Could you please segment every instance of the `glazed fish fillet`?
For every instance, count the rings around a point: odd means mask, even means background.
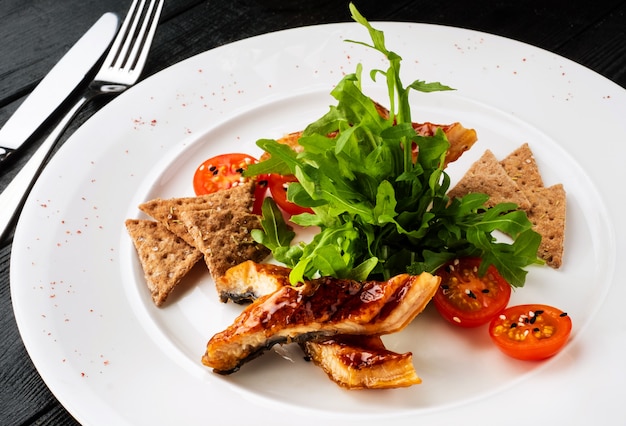
[[[358,282],[325,277],[307,282],[298,287],[286,286],[271,294],[259,298],[245,309],[227,329],[214,335],[209,341],[201,362],[218,373],[227,374],[235,372],[246,362],[260,355],[274,345],[293,342],[300,343],[311,340],[328,338],[340,334],[363,335],[381,335],[400,331],[421,312],[436,292],[440,278],[427,273],[417,276],[402,274],[383,282],[373,281]]]
[[[230,300],[235,303],[242,304],[251,302],[262,296],[270,294],[289,284],[289,276],[291,269],[278,265],[259,263],[249,260],[228,269],[223,276],[217,278],[215,282],[217,291],[221,301],[226,302]]]
[[[427,122],[423,123],[412,123],[417,134],[421,136],[432,136],[436,133],[437,129],[441,129],[446,136],[450,144],[448,151],[445,156],[444,169],[449,164],[459,159],[463,153],[471,148],[478,140],[476,131],[473,129],[465,128],[462,124],[457,122],[449,124],[438,124]],[[277,140],[279,142],[288,145],[296,152],[300,152],[303,148],[299,145],[298,141],[303,132],[292,132]],[[377,105],[378,112],[384,117],[388,118],[388,111],[378,104]],[[270,154],[264,153],[260,160],[268,159]],[[413,161],[417,159],[417,152],[414,152]],[[330,136],[335,136],[332,132]]]
[[[421,383],[413,365],[411,352],[401,354],[387,350],[379,336],[355,335],[338,335],[329,339],[320,341],[305,341],[300,345],[307,358],[322,369],[334,382],[347,389],[382,389],[412,386]],[[290,285],[288,277],[291,269],[282,266],[246,261],[229,269],[216,283],[218,293],[223,302],[230,300],[236,303],[247,303],[274,292],[286,285]]]
[[[322,368],[331,379],[339,385],[348,389],[384,389],[406,387],[422,383],[414,368],[410,351],[402,354],[387,350],[380,336],[356,335],[338,335],[330,339],[319,341],[306,341],[300,345],[307,356],[313,363]]]

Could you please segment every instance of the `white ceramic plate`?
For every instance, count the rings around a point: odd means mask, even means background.
[[[234,43],[199,55],[155,75],[110,103],[77,131],[47,167],[29,197],[16,232],[11,267],[11,287],[16,319],[30,355],[49,388],[79,421],[95,425],[148,424],[152,425],[263,422],[290,424],[347,423],[374,424],[393,419],[394,424],[445,424],[461,420],[466,424],[544,420],[575,423],[624,419],[620,396],[625,377],[626,323],[621,312],[626,286],[615,277],[615,261],[625,257],[626,230],[620,215],[625,207],[621,186],[626,178],[622,159],[626,157],[626,91],[604,78],[568,60],[527,45],[478,32],[419,24],[377,23],[386,33],[388,47],[402,55],[405,80],[440,81],[458,89],[451,92],[412,96],[414,120],[461,123],[478,131],[479,143],[449,170],[454,180],[489,147],[500,159],[525,141],[532,145],[546,184],[563,183],[568,194],[565,260],[561,269],[531,268],[525,287],[515,292],[511,303],[535,302],[551,304],[568,311],[575,326],[568,346],[557,357],[541,363],[520,362],[503,356],[490,342],[485,329],[463,330],[445,324],[430,307],[404,331],[385,338],[389,348],[400,352],[411,351],[422,385],[389,391],[345,391],[330,381],[294,347],[271,351],[229,376],[217,376],[199,363],[208,338],[231,322],[241,307],[219,303],[209,275],[199,266],[160,310],[152,305],[132,246],[123,226],[125,218],[141,216],[136,205],[152,197],[192,196],[191,177],[199,162],[217,153],[244,151],[257,155],[256,140],[295,131],[322,115],[333,101],[328,93],[344,74],[353,72],[360,61],[366,69],[386,67],[385,59],[362,46],[344,42],[347,38],[367,41],[367,31],[355,24],[338,24],[279,32]],[[380,101],[386,100],[384,88],[371,82],[364,90]]]

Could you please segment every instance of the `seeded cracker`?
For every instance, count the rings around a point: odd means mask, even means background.
[[[543,236],[538,253],[539,257],[545,260],[548,265],[554,268],[559,268],[562,263],[564,247],[564,234],[566,223],[566,194],[562,184],[558,184],[545,188],[537,188],[526,193],[531,203],[531,207],[527,213],[529,219],[533,224],[533,229]]]
[[[511,153],[500,162],[508,175],[515,181],[522,191],[529,189],[539,188],[544,186],[542,177],[533,154],[527,142]]]
[[[254,241],[249,232],[253,229],[261,229],[260,217],[242,209],[238,210],[226,209],[217,211],[206,210],[202,211],[185,211],[181,213],[181,220],[188,232],[194,238],[194,245],[203,253],[205,261],[215,282],[219,280],[229,268],[247,260],[251,260],[255,262],[262,262],[270,253],[269,249]]]
[[[557,184],[546,188],[531,149],[526,142],[497,164],[502,168],[518,189],[513,192],[506,183],[494,185],[494,182],[503,182],[500,171],[493,162],[498,162],[489,150],[475,163],[471,167],[463,178],[448,194],[452,197],[459,197],[471,192],[481,192],[486,193],[491,196],[489,206],[502,202],[516,202],[521,209],[525,210],[534,230],[543,237],[538,252],[538,256],[547,262],[545,263],[554,268],[559,268],[562,264],[563,259],[566,218],[566,194],[562,184]],[[519,203],[519,193],[526,199],[528,203]]]
[[[503,167],[490,150],[486,150],[484,154],[471,166],[455,187],[448,192],[449,198],[461,197],[470,193],[484,193],[490,196],[486,204],[487,208],[503,202],[512,202],[517,204],[519,208],[526,210],[530,207],[530,202],[513,179],[508,175]]]
[[[153,300],[156,306],[161,306],[174,288],[178,285],[180,281],[202,257],[201,252],[170,232],[162,223],[148,220],[127,219],[125,223],[128,232],[131,237],[139,258],[144,273],[145,279]]]
[[[139,205],[139,209],[163,224],[173,233],[186,241],[190,245],[194,246],[194,239],[188,234],[187,229],[181,222],[180,216],[183,211],[214,210],[216,211],[233,209],[251,211],[254,200],[254,181],[249,181],[244,184],[210,194],[196,197],[173,198],[165,200],[158,198]]]

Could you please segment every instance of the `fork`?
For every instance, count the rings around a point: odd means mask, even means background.
[[[55,146],[68,125],[80,110],[90,101],[99,96],[105,95],[114,96],[121,93],[136,83],[144,67],[161,12],[164,0],[133,0],[128,13],[103,63],[82,97],[69,110],[58,123],[34,154],[6,188],[0,195],[0,239],[4,236],[13,220],[22,208],[26,198]]]

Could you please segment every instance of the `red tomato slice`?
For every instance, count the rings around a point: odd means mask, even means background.
[[[463,327],[476,327],[487,323],[505,309],[510,299],[511,288],[508,282],[502,277],[494,266],[490,265],[483,276],[478,276],[478,268],[482,259],[476,258],[464,258],[455,260],[440,268],[436,273],[442,278],[440,286],[433,299],[434,304],[441,315],[452,324]]]
[[[216,156],[206,160],[197,169],[193,178],[193,187],[196,195],[203,195],[212,193],[238,185],[244,182],[247,178],[242,177],[243,171],[251,164],[257,163],[259,161],[248,154],[238,153],[230,153]],[[254,178],[257,182],[255,193],[255,201],[253,207],[253,213],[257,214],[261,214],[261,205],[267,189],[267,175],[261,175]]]
[[[489,333],[494,342],[502,352],[514,358],[522,360],[541,360],[552,356],[562,349],[570,336],[572,325],[571,318],[564,312],[551,306],[538,304],[529,304],[509,307],[490,322]]]
[[[286,176],[275,174],[271,174],[268,179],[268,186],[272,197],[278,206],[286,213],[290,215],[295,215],[303,213],[313,213],[312,209],[300,206],[287,200],[287,190],[289,183],[297,182],[296,177],[292,175]]]

